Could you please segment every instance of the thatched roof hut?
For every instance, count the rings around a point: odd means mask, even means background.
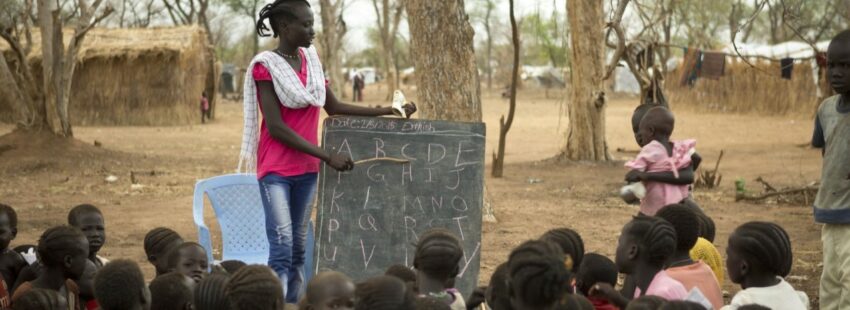
[[[87,35],[77,57],[78,64],[73,79],[69,108],[71,122],[76,125],[176,125],[200,122],[200,96],[207,87],[209,75],[213,73],[212,49],[207,45],[204,30],[199,27],[188,27],[133,29],[111,29],[97,28],[90,31]],[[35,77],[41,79],[41,52],[39,32],[33,33],[33,47],[28,57]],[[7,62],[12,59],[8,46],[0,39],[0,52],[7,53]],[[0,112],[11,104],[0,97]],[[65,31],[67,45],[73,32],[69,29]]]

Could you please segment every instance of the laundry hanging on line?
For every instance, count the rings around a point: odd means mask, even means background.
[[[718,79],[724,75],[725,71],[726,59],[726,55],[722,53],[716,52],[704,52],[703,54],[701,68],[699,73],[699,77],[711,79]]]
[[[781,78],[790,80],[792,76],[793,69],[794,63],[794,59],[792,58],[784,58],[780,60]]]

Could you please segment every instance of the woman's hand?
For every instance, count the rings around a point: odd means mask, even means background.
[[[415,104],[416,103],[411,102],[407,104],[406,104],[402,107],[405,111],[406,115],[408,119],[415,113],[417,112],[417,108]]]
[[[352,170],[354,167],[354,163],[352,159],[348,156],[340,154],[332,154],[327,159],[326,163],[334,169],[341,172],[348,171]]]

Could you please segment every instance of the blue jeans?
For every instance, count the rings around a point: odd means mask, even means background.
[[[278,275],[282,283],[284,295],[287,303],[297,303],[304,276],[302,271],[305,260],[306,239],[307,235],[306,231],[311,212],[311,205],[315,191],[318,177],[318,173],[308,173],[303,175],[288,177],[272,174],[264,176],[259,182],[266,219],[266,230],[270,246],[269,265]]]

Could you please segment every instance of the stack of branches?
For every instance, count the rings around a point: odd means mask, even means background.
[[[813,203],[818,191],[820,184],[815,182],[805,186],[776,188],[762,177],[758,177],[755,181],[761,184],[763,188],[763,192],[759,194],[751,194],[744,191],[737,191],[735,201],[747,201],[757,203],[762,203],[766,202],[790,204],[809,206]]]

